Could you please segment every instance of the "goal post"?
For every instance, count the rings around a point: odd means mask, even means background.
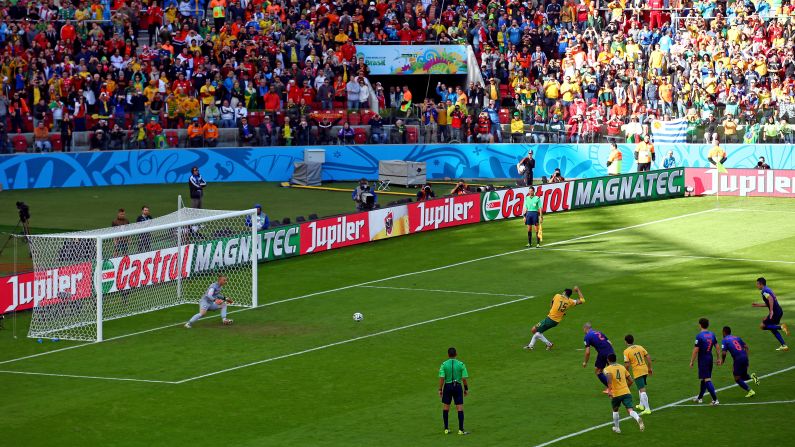
[[[71,340],[100,341],[107,338],[104,322],[142,314],[183,304],[196,304],[208,287],[221,274],[229,279],[223,293],[234,301],[234,306],[257,307],[257,265],[262,249],[256,226],[257,209],[237,211],[207,210],[180,207],[177,211],[158,218],[122,226],[75,232],[31,236],[30,243],[34,272],[33,290],[34,306],[28,336],[32,338],[55,338]]]

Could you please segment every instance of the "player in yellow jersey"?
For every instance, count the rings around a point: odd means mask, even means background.
[[[622,365],[616,363],[617,358],[614,352],[608,355],[609,365],[604,368],[604,373],[607,377],[609,393],[608,394],[611,398],[613,422],[613,431],[616,433],[621,433],[619,424],[620,420],[619,408],[622,404],[628,411],[630,416],[638,422],[640,430],[643,431],[645,427],[641,418],[633,409],[633,403],[631,394],[629,388],[634,382],[627,369]]]
[[[586,300],[578,286],[574,286],[573,290],[571,289],[565,289],[563,294],[557,294],[553,297],[550,310],[547,317],[535,325],[531,328],[532,336],[531,341],[524,348],[532,351],[537,340],[541,340],[546,345],[548,350],[552,349],[553,345],[542,333],[556,326],[561,322],[565,315],[567,310],[577,305],[584,304]],[[574,291],[579,295],[579,299],[571,299],[570,297]]]
[[[623,352],[625,368],[631,369],[637,387],[639,391],[639,396],[640,404],[636,406],[641,415],[646,415],[651,414],[646,388],[647,377],[653,374],[651,359],[648,353],[642,346],[634,344],[634,339],[633,335],[629,334],[624,337],[627,347]]]

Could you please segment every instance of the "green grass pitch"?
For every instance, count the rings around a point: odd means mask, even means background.
[[[553,441],[562,446],[645,445],[790,445],[795,437],[795,352],[777,352],[774,336],[758,329],[764,310],[750,307],[759,297],[753,281],[763,275],[780,298],[787,321],[795,314],[795,206],[786,200],[726,199],[690,198],[548,215],[545,221],[545,248],[524,250],[525,229],[518,219],[442,230],[263,265],[259,272],[260,308],[234,312],[235,325],[222,327],[217,314],[188,330],[179,325],[196,312],[196,306],[184,306],[106,323],[106,338],[122,337],[98,344],[36,342],[25,337],[29,313],[18,314],[15,340],[9,318],[0,334],[0,440],[8,446],[159,445],[212,446],[535,446]],[[591,365],[582,369],[582,324],[588,321],[608,335],[620,354],[627,332],[648,349],[655,366],[647,387],[654,414],[645,417],[646,431],[641,434],[633,420],[623,420],[621,436],[608,428],[612,412]],[[138,194],[168,212],[182,187],[152,186],[141,192],[120,188],[2,194],[0,207],[13,210],[13,200],[28,200],[39,228],[86,228],[109,224],[115,207],[139,205]],[[709,317],[716,333],[727,324],[750,345],[751,369],[763,377],[755,397],[747,400],[731,378],[731,364],[714,368],[721,407],[672,405],[698,393],[696,373],[688,364],[699,317]],[[231,191],[226,200],[209,195],[210,207],[245,208],[258,191],[279,217],[344,211],[350,207],[348,195],[280,190],[272,186],[218,185]],[[455,346],[470,372],[470,395],[466,400],[466,424],[471,436],[443,435],[436,374],[449,346]],[[570,311],[562,324],[546,333],[556,349],[524,351],[531,326],[546,315],[552,294],[577,284],[589,302]],[[4,212],[0,225],[14,227],[15,215]],[[362,311],[365,320],[356,324],[350,316]],[[13,361],[48,351],[58,352]],[[123,337],[167,325],[159,330]]]

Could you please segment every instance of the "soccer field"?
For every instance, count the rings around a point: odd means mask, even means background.
[[[765,310],[750,307],[760,297],[753,281],[764,275],[785,309],[785,321],[795,314],[795,218],[795,205],[783,199],[724,199],[688,198],[548,215],[544,224],[545,248],[523,249],[527,236],[520,220],[502,221],[421,234],[262,265],[259,271],[260,308],[235,310],[233,326],[221,326],[217,313],[187,330],[181,326],[196,310],[195,304],[106,323],[106,343],[36,342],[26,338],[28,314],[18,315],[17,339],[12,338],[9,319],[0,335],[0,411],[5,427],[0,437],[9,446],[82,445],[385,446],[531,446],[542,445],[591,446],[641,442],[648,446],[697,445],[789,445],[795,437],[790,415],[795,408],[795,352],[776,352],[777,343],[770,333],[758,329]],[[610,338],[620,355],[627,332],[649,351],[655,367],[647,389],[654,414],[644,417],[647,430],[641,434],[633,420],[622,420],[623,435],[610,432],[611,406],[590,366],[583,368],[582,323],[589,321]],[[750,345],[751,370],[763,377],[751,400],[733,382],[730,363],[713,369],[721,406],[691,406],[690,398],[698,392],[697,372],[688,366],[699,317],[709,317],[714,333],[727,324]],[[466,424],[471,436],[443,435],[436,374],[449,346],[455,346],[470,372],[470,394],[465,403]],[[556,349],[524,351],[532,325],[546,316],[552,294],[577,284],[589,301],[569,311],[562,324],[546,333]],[[362,311],[365,320],[356,324],[350,316]],[[450,413],[451,428],[456,425],[455,410]]]

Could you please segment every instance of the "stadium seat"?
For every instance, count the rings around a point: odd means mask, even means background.
[[[60,132],[56,134],[54,134],[50,135],[50,141],[52,146],[52,150],[58,152],[63,151],[63,146]]]
[[[264,118],[263,112],[249,112],[248,116],[247,116],[249,124],[250,125],[256,127],[263,121],[263,116]]]
[[[348,115],[348,123],[352,126],[359,125],[361,122],[361,117],[359,112],[357,111],[351,111]]]
[[[23,135],[19,134],[12,137],[12,144],[14,148],[14,152],[19,153],[23,153],[28,152],[28,143],[26,137]]]
[[[407,143],[412,144],[416,144],[418,141],[418,131],[416,127],[407,127]]]
[[[499,112],[499,120],[501,124],[510,124],[511,119],[510,118],[510,110],[506,108],[502,108]]]
[[[354,129],[354,142],[357,144],[366,144],[368,139],[367,132],[364,128],[358,127]]]
[[[168,146],[172,148],[175,148],[179,147],[179,140],[178,133],[175,131],[166,131],[166,141]]]
[[[285,119],[284,121],[285,116],[284,112],[282,110],[278,110],[275,114],[275,121],[277,126],[281,127],[285,126],[284,125]]]

